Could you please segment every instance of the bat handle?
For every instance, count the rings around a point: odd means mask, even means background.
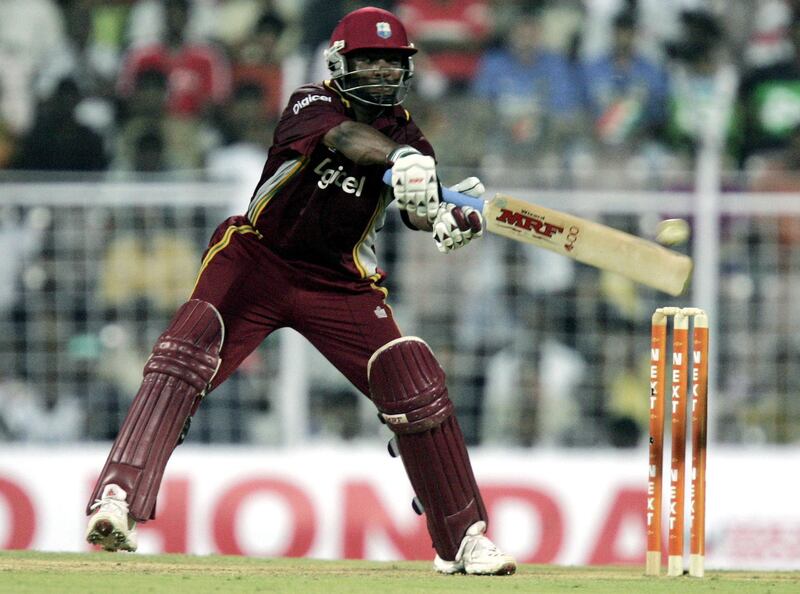
[[[484,200],[464,194],[442,186],[442,197],[444,201],[460,207],[472,207],[482,213],[485,204]],[[391,186],[391,171],[387,170],[383,176],[383,180],[387,185]]]

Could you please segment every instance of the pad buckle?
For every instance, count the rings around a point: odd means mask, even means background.
[[[401,425],[408,424],[408,420],[407,415],[403,413],[399,414],[392,414],[380,413],[385,422],[390,425]]]

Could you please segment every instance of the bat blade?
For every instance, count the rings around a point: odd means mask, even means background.
[[[688,286],[693,266],[691,258],[644,239],[587,219],[541,206],[506,195],[499,194],[487,201],[460,193],[447,188],[442,188],[442,199],[458,206],[470,206],[482,212],[487,231],[504,237],[538,246],[599,269],[619,274],[634,281],[674,296],[682,294]],[[391,170],[384,174],[384,182],[391,186]]]
[[[486,223],[486,230],[495,234],[541,247],[594,267],[619,274],[634,281],[677,297],[683,293],[688,284],[692,269],[692,260],[688,256],[665,248],[655,243],[590,220],[530,203],[507,195],[497,194],[494,198],[485,202],[483,212]]]

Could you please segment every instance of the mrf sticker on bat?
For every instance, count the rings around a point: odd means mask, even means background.
[[[574,225],[567,229],[563,226],[548,221],[542,216],[522,209],[518,210],[500,207],[500,213],[494,220],[517,234],[527,232],[531,238],[538,239],[551,243],[561,236],[565,237],[564,249],[571,252],[580,234],[580,228]]]

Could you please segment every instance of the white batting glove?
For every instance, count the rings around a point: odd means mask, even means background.
[[[434,158],[423,155],[410,146],[403,146],[392,152],[388,157],[392,164],[392,188],[399,208],[425,218],[432,223],[437,215],[439,204],[439,190]]]
[[[441,202],[437,216],[433,224],[433,237],[439,252],[446,253],[458,249],[466,245],[473,239],[483,236],[483,218],[480,212],[471,207],[461,207]]]
[[[472,197],[479,198],[485,193],[485,188],[479,177],[471,176],[450,187],[450,189],[460,193],[462,193]]]
[[[440,252],[446,253],[464,246],[473,239],[483,236],[483,218],[481,213],[472,207],[457,207],[451,204],[441,203],[439,207],[433,226],[433,238]],[[485,188],[479,178],[473,176],[465,179],[450,188],[455,191],[477,198],[481,197],[485,192]]]

